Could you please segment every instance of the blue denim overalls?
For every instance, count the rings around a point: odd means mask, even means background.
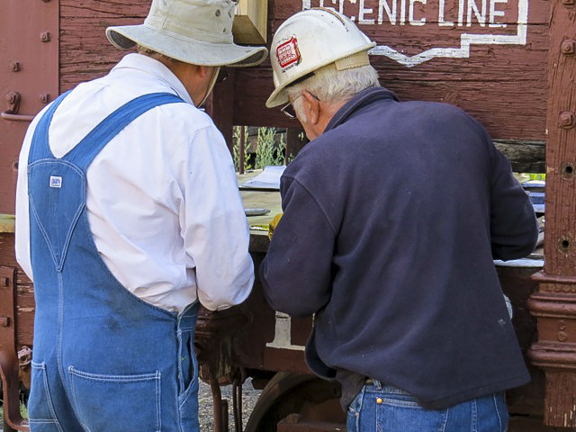
[[[86,213],[86,170],[99,151],[132,120],[155,106],[183,101],[174,95],[159,93],[142,96],[129,102],[110,115],[95,128],[70,152],[60,159],[54,157],[48,146],[48,130],[53,114],[66,94],[55,101],[40,120],[32,140],[28,168],[30,212],[31,255],[34,277],[36,307],[32,372],[32,388],[28,406],[31,431],[149,432],[166,431],[198,431],[198,390],[197,365],[193,349],[194,331],[199,306],[196,302],[178,315],[146,303],[125,289],[110,272],[100,257],[94,243]]]

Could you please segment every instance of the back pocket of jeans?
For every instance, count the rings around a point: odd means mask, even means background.
[[[35,427],[38,431],[62,431],[56,418],[55,414],[48,382],[45,363],[32,362],[32,379],[31,386],[32,390],[30,396],[27,407],[28,411],[29,423]]]
[[[155,432],[161,430],[161,375],[159,371],[147,374],[127,375],[112,375],[96,374],[76,369],[71,365],[68,369],[70,376],[72,397],[80,422],[89,430],[123,431],[130,430],[145,432]]]

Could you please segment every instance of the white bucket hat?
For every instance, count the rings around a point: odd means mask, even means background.
[[[263,61],[267,55],[267,49],[263,47],[240,46],[233,43],[232,29],[235,12],[235,2],[230,0],[153,0],[149,13],[144,23],[139,25],[107,27],[106,34],[110,42],[119,49],[129,49],[137,44],[174,59],[187,63],[203,66],[218,66],[241,67],[255,66]]]

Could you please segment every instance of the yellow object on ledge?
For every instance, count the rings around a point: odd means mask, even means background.
[[[15,231],[15,217],[14,215],[6,214],[0,214],[0,233],[14,233]]]
[[[247,217],[248,222],[252,234],[264,235],[268,235],[269,226],[275,215],[282,212],[281,199],[279,191],[263,191],[241,190],[240,193],[243,203],[245,209],[252,209],[257,208],[271,210],[265,214],[258,216],[251,216]],[[256,170],[237,176],[238,183],[242,184],[262,173],[262,170]]]
[[[284,213],[278,213],[270,223],[269,226],[268,232],[268,236],[271,241],[273,234],[273,233],[277,226],[283,214]]]

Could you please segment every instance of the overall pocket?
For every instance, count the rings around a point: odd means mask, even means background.
[[[122,432],[130,430],[142,432],[156,432],[161,430],[161,375],[159,371],[147,374],[129,375],[112,375],[96,374],[82,371],[70,366],[69,371],[73,403],[75,407],[80,423],[88,430],[113,432],[114,431]]]
[[[198,419],[198,392],[199,388],[198,375],[198,365],[194,350],[193,343],[194,342],[193,335],[190,331],[183,331],[179,337],[180,345],[180,377],[181,391],[178,398],[179,413],[183,430],[189,430],[194,431],[199,430]]]
[[[32,362],[31,389],[30,395],[27,407],[30,425],[37,431],[42,432],[62,432],[62,429],[56,417],[48,382],[45,363],[40,363]]]

